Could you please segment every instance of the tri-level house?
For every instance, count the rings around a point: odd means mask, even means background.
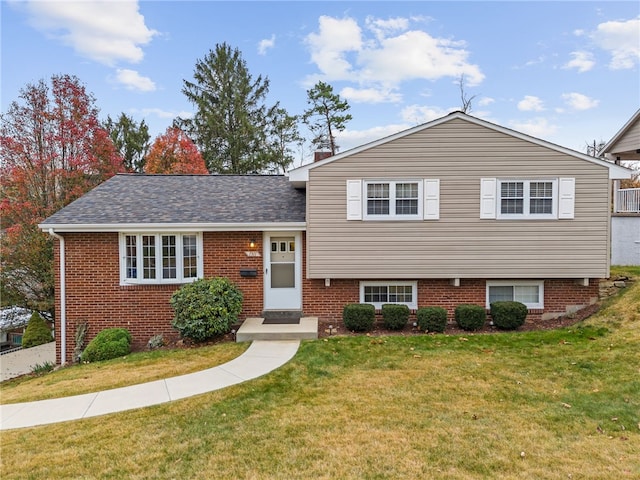
[[[244,292],[242,319],[264,316],[268,311],[296,311],[324,320],[339,322],[346,303],[402,303],[414,310],[422,306],[443,306],[452,314],[457,304],[472,303],[488,306],[495,300],[518,300],[529,307],[528,321],[540,322],[585,307],[598,299],[598,279],[609,276],[611,180],[630,177],[627,169],[459,112],[290,171],[288,176],[243,176],[117,175],[44,221],[40,227],[58,239],[55,257],[58,361],[70,361],[77,325],[88,322],[89,339],[104,327],[121,326],[130,329],[139,348],[154,334],[174,335],[169,297],[180,285],[201,277],[227,276]]]

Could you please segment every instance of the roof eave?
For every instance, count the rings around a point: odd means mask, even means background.
[[[631,127],[633,125],[640,119],[640,108],[635,113],[625,124],[605,145],[602,150],[602,154],[607,154],[612,153],[610,150]]]
[[[66,224],[42,223],[38,225],[40,229],[47,232],[51,230],[58,233],[78,233],[82,232],[86,233],[111,232],[172,232],[237,231],[302,231],[306,230],[306,222],[259,222],[257,223],[146,223],[142,224],[138,223],[133,224],[123,223],[85,224]]]
[[[621,179],[630,178],[631,174],[630,170],[620,166],[544,140],[480,119],[461,112],[454,112],[445,116],[427,123],[414,127],[366,144],[317,162],[301,166],[289,172],[289,179],[293,182],[308,182],[309,170],[331,163],[340,159],[412,134],[456,119],[462,119],[471,123],[488,128],[513,137],[568,155],[608,168],[610,179]]]

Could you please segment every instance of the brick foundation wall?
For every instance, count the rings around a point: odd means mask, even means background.
[[[342,316],[342,309],[346,303],[359,303],[359,280],[350,280],[332,279],[329,288],[325,286],[324,280],[308,280],[304,282],[303,309],[306,315],[318,316],[319,320],[340,323]],[[598,298],[598,280],[591,280],[588,287],[580,286],[572,279],[552,279],[544,281],[544,310],[530,310],[527,317],[529,321],[539,322],[565,314],[594,303]],[[438,306],[446,308],[452,320],[455,308],[458,304],[475,304],[484,306],[486,302],[486,279],[461,279],[459,287],[453,287],[448,279],[418,279],[418,306]]]
[[[66,335],[66,361],[72,363],[76,330],[79,324],[88,322],[85,346],[101,329],[113,327],[125,327],[132,333],[135,349],[142,349],[153,335],[161,334],[168,339],[177,339],[177,332],[170,326],[173,315],[168,299],[180,285],[136,285],[120,286],[119,281],[119,238],[117,233],[65,233],[67,306]],[[245,297],[240,319],[260,315],[263,309],[263,270],[262,232],[204,232],[203,237],[204,277],[225,276],[238,285]],[[306,315],[316,316],[322,321],[340,322],[344,304],[359,302],[359,280],[331,279],[330,286],[325,286],[324,279],[305,279],[306,260],[303,251],[303,310]],[[463,303],[485,304],[485,279],[462,279],[459,287],[452,286],[448,280],[426,279],[418,281],[418,306],[441,306],[446,308],[451,316],[456,305]],[[545,310],[531,310],[528,319],[536,321],[566,313],[575,306],[584,306],[593,303],[598,298],[598,282],[593,280],[588,287],[579,286],[572,280],[545,280]],[[55,257],[56,287],[56,318],[60,318],[59,242],[56,242]],[[61,360],[60,322],[56,322],[57,362]],[[240,269],[256,269],[257,277],[241,278]],[[261,256],[246,256],[245,251],[258,251]],[[249,247],[250,240],[255,240],[255,247]]]

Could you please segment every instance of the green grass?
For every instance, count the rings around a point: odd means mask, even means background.
[[[572,328],[553,331],[455,336],[437,335],[374,337],[337,337],[303,343],[294,360],[265,377],[211,393],[163,405],[74,422],[2,432],[0,478],[76,478],[369,479],[425,478],[450,479],[628,479],[640,477],[640,282],[636,283],[592,318]],[[159,368],[167,357],[152,360]],[[217,345],[211,351],[224,350],[227,345]],[[198,355],[197,350],[180,355]]]

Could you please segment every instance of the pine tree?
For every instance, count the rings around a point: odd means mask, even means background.
[[[312,144],[321,147],[327,145],[332,155],[335,155],[338,149],[335,140],[335,133],[343,131],[348,121],[352,120],[351,114],[347,113],[350,107],[346,101],[341,99],[339,95],[334,93],[332,86],[321,81],[319,81],[313,88],[307,91],[307,103],[312,106],[304,112],[303,119],[313,134]]]
[[[177,124],[193,139],[204,159],[209,172],[238,174],[257,173],[269,170],[273,157],[268,147],[267,134],[268,121],[275,107],[266,107],[265,100],[269,87],[269,79],[258,76],[254,81],[239,51],[224,43],[219,44],[202,59],[197,61],[192,81],[184,80],[183,92],[196,109],[193,119],[178,119]]]
[[[107,131],[119,154],[123,159],[124,168],[128,171],[133,172],[142,172],[144,169],[144,160],[150,147],[150,137],[147,125],[143,119],[139,124],[132,118],[123,113],[114,122],[109,115],[103,125]]]

